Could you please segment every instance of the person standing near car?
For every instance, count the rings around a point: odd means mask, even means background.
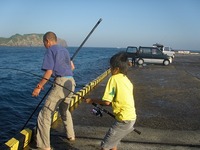
[[[68,139],[71,140],[75,140],[75,136],[72,118],[69,110],[69,106],[72,94],[75,89],[75,83],[72,70],[74,69],[74,64],[70,59],[70,55],[67,49],[57,44],[57,37],[55,33],[51,32],[46,32],[43,37],[43,42],[46,49],[47,49],[44,58],[42,68],[45,72],[42,78],[33,91],[32,96],[38,96],[41,90],[44,86],[51,76],[55,77],[56,84],[54,84],[49,95],[48,96],[43,107],[40,112],[38,116],[37,123],[36,137],[37,147],[44,150],[51,150],[50,141],[50,129],[52,121],[52,117],[57,107],[59,107],[59,111],[61,115]],[[66,87],[67,89],[60,87],[62,86]],[[57,84],[62,85],[58,86]]]

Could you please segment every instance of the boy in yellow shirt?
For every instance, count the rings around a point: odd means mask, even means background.
[[[128,134],[133,131],[135,122],[136,120],[136,114],[134,101],[133,90],[133,85],[129,79],[127,77],[128,63],[128,59],[126,53],[122,52],[120,52],[111,57],[110,61],[111,73],[112,75],[108,81],[102,100],[90,98],[85,99],[86,103],[97,103],[103,105],[112,105],[113,112],[116,120],[105,136],[101,144],[101,146],[102,150],[117,150],[117,146],[121,140],[123,138]]]

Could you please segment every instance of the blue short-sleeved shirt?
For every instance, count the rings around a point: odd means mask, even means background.
[[[53,76],[57,77],[57,76],[61,77],[59,76],[72,76],[73,74],[71,68],[70,55],[67,49],[59,45],[54,45],[47,49],[44,58],[42,68],[42,70],[52,70],[53,72]]]

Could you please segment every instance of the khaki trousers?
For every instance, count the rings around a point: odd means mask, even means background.
[[[66,132],[67,138],[74,137],[75,137],[74,129],[73,124],[71,113],[69,111],[69,106],[73,93],[69,91],[74,91],[75,89],[75,82],[72,76],[68,78],[66,77],[57,77],[55,81],[57,83],[53,87],[45,102],[45,103],[38,116],[37,125],[36,135],[37,147],[42,148],[46,148],[50,147],[50,131],[52,120],[53,115],[55,110],[59,107],[59,112],[61,116],[64,126]],[[58,85],[57,84],[59,84],[67,88],[68,89],[63,88]]]

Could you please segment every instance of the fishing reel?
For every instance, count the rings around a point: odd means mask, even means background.
[[[93,114],[98,117],[102,117],[103,116],[102,112],[104,112],[98,107],[94,107],[92,110],[92,114]]]

